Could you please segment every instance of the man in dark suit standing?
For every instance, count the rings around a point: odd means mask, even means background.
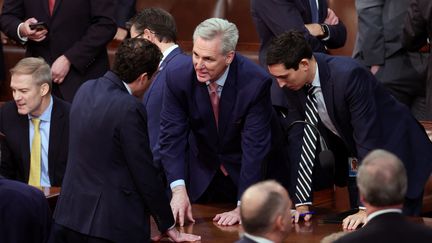
[[[238,36],[238,31],[235,25],[223,19],[211,18],[200,23],[194,31],[193,40],[193,58],[185,57],[168,67],[164,93],[164,103],[162,109],[160,139],[162,163],[173,194],[171,204],[174,214],[181,226],[184,224],[184,219],[193,220],[190,202],[237,202],[246,188],[262,179],[263,164],[271,146],[271,130],[272,108],[270,100],[271,77],[261,68],[248,59],[235,52]],[[239,206],[233,210],[216,215],[213,220],[220,225],[231,225],[240,222]],[[192,158],[186,164],[187,143],[190,135],[196,142],[196,147],[190,147],[191,154],[198,159]]]
[[[21,181],[34,186],[61,186],[65,170],[68,153],[69,115],[69,104],[51,95],[51,73],[49,65],[41,58],[31,58],[21,59],[11,71],[11,79],[10,86],[13,93],[14,101],[7,102],[0,109],[0,131],[6,135],[5,140],[1,147],[2,155],[0,167],[0,174],[7,178]]]
[[[293,31],[283,34],[274,40],[268,50],[267,61],[270,73],[276,78],[279,84],[284,90],[290,105],[288,116],[289,121],[304,121],[310,124],[306,126],[296,126],[291,129],[289,135],[289,144],[291,168],[291,191],[298,213],[308,213],[312,202],[313,178],[321,172],[315,173],[321,165],[318,159],[320,149],[317,143],[322,134],[329,147],[335,154],[336,181],[342,181],[347,179],[349,175],[355,177],[357,166],[356,160],[362,160],[368,152],[377,148],[382,148],[390,151],[403,159],[407,170],[409,183],[403,212],[408,215],[418,215],[421,210],[422,197],[424,185],[432,170],[432,144],[429,140],[423,128],[411,114],[407,107],[399,103],[390,95],[368,70],[350,58],[338,57],[333,57],[323,54],[313,53],[302,33]],[[349,216],[349,220],[345,221],[344,228],[355,228],[366,216],[363,209],[354,216]],[[304,219],[309,220],[312,215],[307,215]],[[321,134],[317,134],[316,127]]]
[[[46,243],[49,236],[51,222],[51,213],[48,204],[48,202],[43,193],[38,189],[16,181],[6,179],[0,176],[0,232],[0,242],[15,242],[38,243]]]
[[[427,69],[428,54],[422,53],[417,50],[410,52],[403,48],[402,41],[402,32],[403,24],[409,5],[409,0],[401,0],[397,1],[389,0],[356,0],[355,2],[358,18],[358,31],[356,37],[356,44],[353,53],[353,57],[368,67],[375,76],[390,92],[395,98],[409,107],[416,118],[420,120],[425,120],[425,84]]]
[[[26,56],[42,57],[50,64],[54,85],[53,94],[65,100],[71,102],[79,86],[86,80],[99,77],[109,69],[109,64],[106,46],[112,39],[116,31],[116,25],[114,19],[116,0],[76,0],[72,1],[60,0],[4,0],[0,22],[2,31],[9,37],[26,45]],[[30,25],[38,22],[44,22],[48,28],[40,28],[32,29]]]
[[[68,164],[62,189],[54,215],[53,242],[148,242],[150,238],[150,214],[154,218],[160,232],[165,233],[175,241],[190,241],[199,240],[196,236],[179,233],[174,227],[175,222],[164,190],[152,164],[152,155],[149,147],[145,107],[138,99],[150,85],[151,77],[156,70],[162,54],[156,45],[142,39],[134,38],[125,40],[118,48],[112,69],[99,79],[88,81],[81,86],[71,107],[70,119],[78,122],[71,123],[70,149]]]
[[[402,210],[404,198],[407,188],[407,180],[406,171],[402,162],[395,155],[384,150],[374,150],[365,157],[358,171],[357,180],[361,200],[366,207],[367,221],[363,228],[348,234],[335,241],[337,243],[357,243],[367,242],[371,243],[392,242],[413,242],[424,243],[431,242],[432,238],[432,228],[409,221],[402,215]]]
[[[145,8],[128,22],[131,24],[130,30],[132,38],[145,38],[158,46],[163,55],[162,59],[159,65],[159,69],[156,73],[150,86],[144,94],[143,100],[148,116],[147,124],[148,124],[150,146],[152,150],[154,163],[157,168],[165,178],[161,162],[159,139],[160,121],[160,114],[162,109],[163,99],[163,92],[165,85],[165,81],[167,73],[167,67],[174,65],[185,56],[180,48],[176,43],[177,35],[175,20],[169,13],[162,9],[158,8]]]
[[[430,27],[432,24],[432,1],[424,0],[411,0],[407,15],[405,19],[405,22],[403,30],[402,42],[404,47],[411,51],[417,51],[421,50],[424,51],[429,52],[428,67],[428,72],[426,84],[426,120],[432,120],[432,59],[430,43],[432,39],[432,31]]]
[[[344,25],[333,11],[327,6],[327,0],[269,0],[265,1],[259,0],[251,0],[251,14],[256,26],[257,31],[260,37],[261,43],[259,59],[262,66],[266,66],[265,60],[267,49],[272,39],[277,36],[286,31],[293,30],[297,30],[302,32],[310,45],[315,52],[327,52],[327,48],[338,48],[344,46],[346,39],[346,29]]]
[[[291,230],[291,223],[292,219],[291,210],[291,203],[287,191],[278,183],[274,181],[264,181],[253,185],[245,191],[241,199],[242,202],[240,210],[242,225],[245,231],[243,237],[235,243],[272,242],[279,243],[284,241]]]

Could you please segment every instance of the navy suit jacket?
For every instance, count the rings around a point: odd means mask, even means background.
[[[35,17],[39,21],[47,23],[49,31],[46,38],[42,42],[27,41],[26,46],[26,56],[42,57],[51,65],[60,55],[65,55],[71,63],[70,71],[63,82],[59,87],[64,99],[71,102],[76,91],[83,82],[89,79],[93,79],[101,76],[108,70],[109,64],[106,46],[112,39],[116,32],[116,24],[113,19],[117,0],[56,0],[52,16],[50,16],[48,8],[48,0],[4,0],[0,22],[1,28],[7,36],[19,42],[21,42],[17,34],[17,28],[20,23],[31,17]]]
[[[330,38],[325,41],[319,39],[309,34],[309,32],[304,25],[312,23],[312,19],[309,0],[268,0],[264,1],[260,0],[251,0],[251,13],[260,37],[261,44],[259,58],[261,65],[266,66],[265,60],[268,46],[269,46],[271,39],[287,31],[294,30],[302,31],[314,51],[321,52],[326,52],[326,48],[338,48],[344,46],[346,39],[346,28],[340,19],[338,25],[329,25],[330,34]],[[323,23],[327,16],[328,12],[327,0],[319,0],[319,11],[318,22]]]
[[[162,163],[166,172],[168,183],[178,179],[186,179],[188,191],[192,201],[197,199],[206,189],[220,165],[222,163],[228,172],[234,183],[238,185],[238,195],[239,199],[245,189],[262,178],[262,164],[270,149],[271,143],[271,128],[272,108],[270,98],[271,77],[260,67],[246,58],[236,53],[223,88],[220,100],[218,128],[216,126],[207,85],[198,81],[193,66],[191,57],[185,57],[168,68],[164,93],[164,104],[162,109],[160,138]],[[191,159],[188,165],[185,164],[186,150],[189,132],[196,141],[196,147],[191,147],[192,153],[199,159],[195,160]]]
[[[70,119],[74,121],[70,127],[70,150],[67,168],[60,196],[55,210],[54,217],[56,223],[83,234],[110,240],[114,242],[146,242],[150,240],[150,214],[154,218],[160,231],[164,232],[173,225],[174,221],[168,199],[152,165],[152,155],[149,147],[146,116],[145,108],[139,100],[129,94],[123,82],[113,73],[109,71],[101,78],[85,82],[77,93],[71,108]]]
[[[248,236],[242,236],[239,240],[234,243],[256,243],[256,241],[252,240],[253,239],[246,237]]]
[[[161,168],[161,158],[159,150],[160,148],[159,142],[160,120],[160,114],[162,109],[163,99],[163,91],[165,86],[165,82],[167,74],[167,67],[170,65],[177,65],[175,60],[185,55],[179,47],[170,52],[160,65],[158,73],[155,74],[155,77],[149,88],[144,95],[143,102],[146,108],[147,113],[149,114],[147,122],[148,126],[150,146],[152,150],[154,163],[157,168]]]
[[[29,178],[30,162],[29,119],[27,115],[18,115],[16,103],[14,101],[10,101],[0,108],[0,132],[3,132],[6,137],[1,147],[2,157],[1,155],[0,174],[9,179],[18,180],[27,183]],[[70,104],[63,101],[53,96],[53,104],[51,118],[49,143],[48,154],[48,171],[51,186],[61,186],[66,167],[68,152],[69,130],[69,114]]]
[[[420,196],[426,182],[432,171],[432,144],[429,140],[422,125],[412,116],[408,108],[400,103],[388,93],[382,85],[378,83],[372,74],[366,69],[350,58],[340,57],[332,57],[325,54],[314,53],[318,65],[322,92],[329,116],[350,155],[362,160],[369,151],[376,149],[385,149],[397,155],[403,162],[407,171],[408,181],[407,197],[416,198]],[[295,186],[300,155],[303,129],[300,125],[290,130],[289,139],[289,145],[292,167],[291,186]],[[302,90],[296,91],[284,89],[290,105],[288,116],[290,122],[305,119],[305,111],[306,95]],[[336,167],[347,165],[347,159],[336,161]],[[335,154],[344,149],[339,147],[334,150]]]
[[[32,243],[44,243],[48,240],[51,223],[51,213],[46,199],[43,193],[38,189],[20,182],[6,179],[0,176],[0,232],[0,242],[13,242],[17,243],[21,242]]]
[[[432,241],[432,229],[420,223],[408,221],[401,213],[386,213],[385,214],[379,215],[373,218],[363,227],[336,240],[335,243],[361,243],[366,242],[370,243],[393,242],[406,242],[427,243]]]

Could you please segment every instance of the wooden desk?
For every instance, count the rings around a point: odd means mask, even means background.
[[[195,204],[192,206],[194,219],[196,220],[195,224],[190,224],[184,227],[178,227],[179,231],[200,235],[202,239],[201,242],[209,243],[234,242],[239,239],[239,234],[243,232],[243,229],[241,225],[227,226],[219,226],[215,223],[212,222],[212,218],[218,213],[233,209],[233,205],[214,205],[216,204],[202,205]],[[342,228],[340,224],[327,224],[321,223],[320,219],[327,216],[331,209],[323,208],[317,208],[317,213],[311,222],[307,223],[303,222],[292,226],[292,229],[285,243],[291,243],[306,242],[311,243],[316,242],[320,242],[323,237],[335,232],[342,231]],[[412,220],[418,223],[422,223],[432,227],[432,218],[412,218]],[[159,234],[153,221],[152,224],[152,235]]]
[[[60,193],[60,187],[42,187],[41,189],[43,192],[48,201],[50,207],[52,211],[53,213],[54,211],[58,197]]]

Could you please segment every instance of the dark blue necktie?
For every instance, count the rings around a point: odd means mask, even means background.
[[[316,0],[309,0],[310,5],[311,9],[311,15],[312,23],[318,23],[318,9]]]

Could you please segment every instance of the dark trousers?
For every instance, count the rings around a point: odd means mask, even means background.
[[[53,223],[51,230],[51,234],[48,243],[112,243],[114,242],[104,239],[85,235],[58,224],[57,223]]]
[[[218,169],[216,173],[205,192],[196,200],[196,203],[236,203],[238,199],[237,198],[237,187],[229,176],[230,175],[226,176]]]

